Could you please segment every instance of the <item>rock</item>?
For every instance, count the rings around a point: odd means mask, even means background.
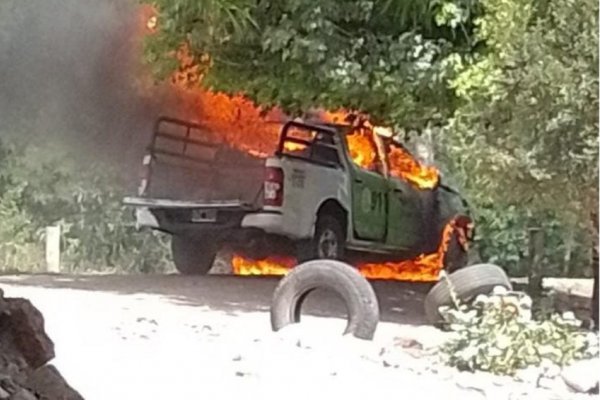
[[[76,391],[68,385],[64,379],[53,365],[45,365],[30,374],[26,383],[27,387],[38,395],[39,400],[83,400],[82,396]]]
[[[580,360],[564,368],[561,374],[562,378],[568,387],[572,390],[579,393],[598,393],[599,380],[598,371],[600,368],[600,359],[594,358],[595,359]]]
[[[8,347],[8,349],[2,347],[0,342],[0,381],[2,381],[2,377],[5,375],[9,377],[18,375],[24,370],[28,369],[28,364],[20,354],[12,348]],[[2,337],[0,335],[0,341],[2,341]]]
[[[83,400],[81,396],[67,384],[55,367],[45,364],[54,357],[54,344],[44,331],[44,320],[41,313],[26,299],[7,299],[2,297],[3,293],[0,293],[0,400]]]
[[[40,312],[32,305],[30,301],[23,299],[5,299],[5,311],[7,315],[0,316],[2,330],[10,330],[13,340],[21,354],[31,368],[39,368],[54,357],[54,344],[44,331],[44,321]]]
[[[19,387],[13,380],[10,376],[2,375],[0,375],[0,388],[1,388],[6,391],[10,394],[14,393],[18,391]]]
[[[38,400],[35,395],[34,395],[29,391],[25,389],[21,389],[13,395],[8,399],[13,400]]]

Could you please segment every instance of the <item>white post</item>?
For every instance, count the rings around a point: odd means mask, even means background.
[[[61,230],[59,225],[55,226],[50,226],[46,227],[46,268],[47,272],[52,273],[60,273],[60,242]]]

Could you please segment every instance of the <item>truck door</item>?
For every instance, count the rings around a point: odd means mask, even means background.
[[[389,178],[390,189],[389,198],[389,207],[388,228],[387,243],[395,246],[399,248],[413,248],[418,245],[422,238],[425,226],[423,226],[423,213],[421,197],[420,191],[406,181],[396,178]]]
[[[387,179],[378,173],[355,167],[352,185],[352,209],[354,230],[357,237],[361,239],[379,241],[383,241],[386,233],[387,209],[387,200],[388,190]]]

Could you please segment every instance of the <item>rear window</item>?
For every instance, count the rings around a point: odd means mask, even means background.
[[[292,126],[287,129],[282,138],[282,145],[279,153],[328,165],[340,165],[340,160],[333,133],[309,129],[302,127]]]

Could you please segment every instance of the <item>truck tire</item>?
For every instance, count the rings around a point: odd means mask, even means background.
[[[315,260],[301,264],[290,271],[279,283],[274,293],[270,310],[272,329],[277,331],[292,323],[298,323],[300,320],[302,303],[310,292],[318,288],[333,290],[342,298],[346,306],[348,314],[348,322],[344,334],[351,334],[358,338],[369,340],[373,338],[379,319],[379,308],[377,298],[373,289],[368,281],[353,267],[345,263],[333,260]]]
[[[511,291],[512,286],[508,277],[502,268],[493,264],[478,264],[463,268],[450,274],[449,277],[459,300],[468,301],[481,294],[490,294],[495,286],[502,286]],[[428,320],[433,324],[443,322],[443,318],[439,311],[439,307],[451,305],[452,301],[447,281],[444,278],[434,285],[425,298],[425,312]]]
[[[342,223],[338,219],[333,216],[326,214],[319,216],[316,224],[314,237],[309,240],[303,241],[297,244],[297,258],[299,263],[317,259],[322,259],[343,260],[345,255],[345,235]]]
[[[171,239],[171,246],[173,261],[178,272],[184,275],[206,275],[211,268],[215,259],[217,252],[217,246],[213,243],[205,240],[193,239],[187,236],[173,235]]]

